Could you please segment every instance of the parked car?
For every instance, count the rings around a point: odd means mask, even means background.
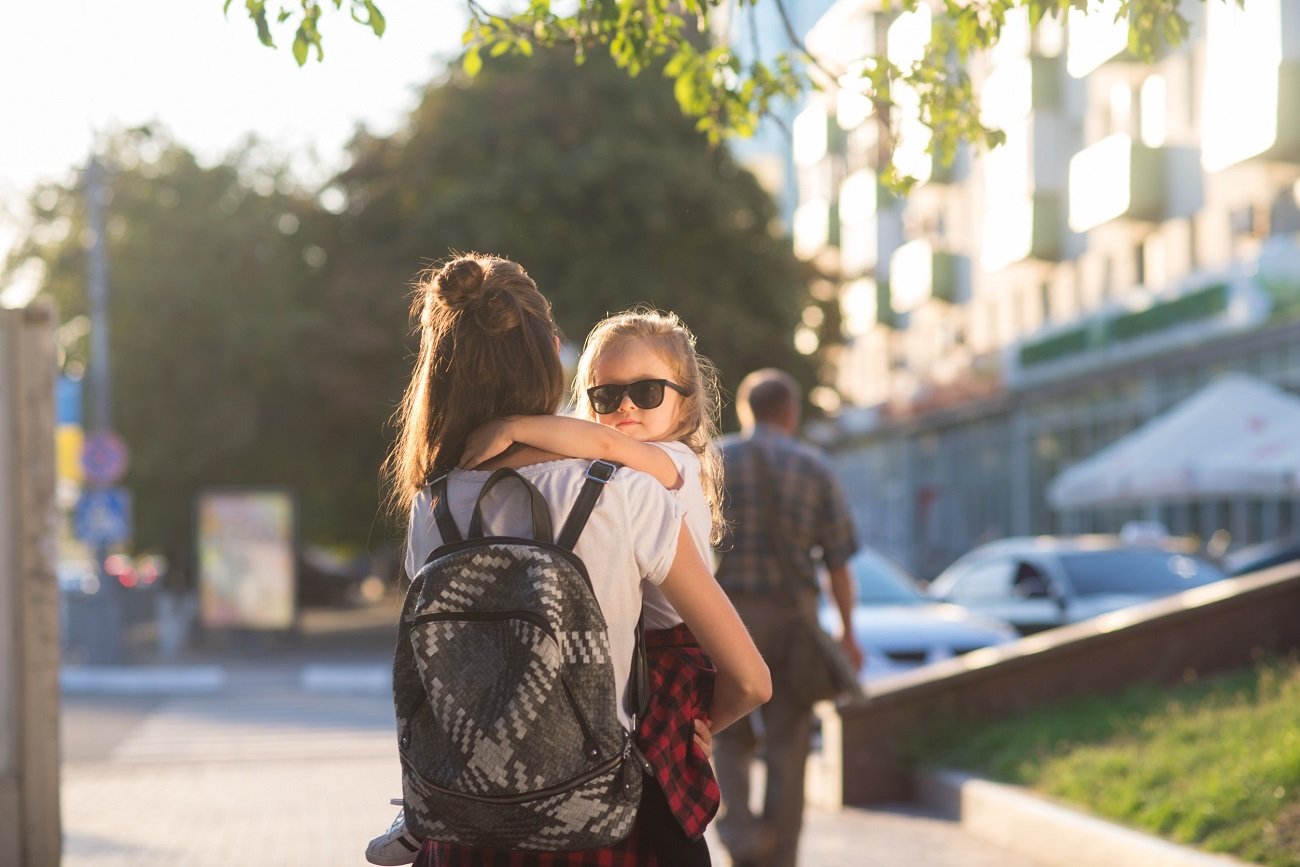
[[[933,598],[957,604],[1008,621],[1024,635],[1078,621],[1222,579],[1226,573],[1175,540],[1150,544],[1128,544],[1113,536],[1078,536],[1074,537],[1022,537],[991,542],[964,555],[937,576],[928,591]]]
[[[956,605],[936,602],[923,593],[918,582],[900,566],[874,550],[862,549],[848,562],[856,592],[853,620],[854,634],[867,660],[860,677],[864,682],[1015,639],[1017,633],[1007,624],[992,617],[971,612]],[[824,598],[820,614],[823,627],[837,636],[841,628],[839,614],[832,602]]]
[[[1300,536],[1290,536],[1243,547],[1229,553],[1222,558],[1223,566],[1230,575],[1241,575],[1300,560]]]
[[[299,555],[298,604],[304,607],[352,607],[376,602],[383,597],[387,587],[382,579],[372,574],[369,558],[364,556],[348,558],[323,548],[311,545],[303,545]]]

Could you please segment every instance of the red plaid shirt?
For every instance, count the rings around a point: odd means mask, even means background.
[[[698,839],[719,808],[719,790],[709,761],[694,740],[694,718],[707,720],[707,708],[711,702],[716,670],[684,623],[672,629],[646,631],[646,644],[651,696],[645,714],[638,727],[637,743],[654,771],[654,777],[664,792],[671,810],[689,838]],[[607,848],[576,852],[540,853],[475,848],[426,840],[413,867],[660,867],[651,842],[642,838],[637,824],[626,839]]]
[[[708,710],[712,701],[716,670],[686,625],[682,624],[671,629],[646,631],[647,666],[649,675],[649,703],[637,733],[637,744],[653,769],[654,777],[664,792],[670,809],[689,839],[699,839],[719,808],[720,792],[709,760],[694,740],[694,719],[708,720]]]

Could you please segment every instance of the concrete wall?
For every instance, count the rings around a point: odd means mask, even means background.
[[[913,772],[902,755],[905,739],[934,718],[974,720],[1005,716],[1067,697],[1116,691],[1137,682],[1176,683],[1191,673],[1198,675],[1248,666],[1262,653],[1283,653],[1300,647],[1300,564],[1292,564],[1238,578],[1225,580],[1175,596],[991,648],[873,684],[868,702],[841,710],[841,780],[844,804],[860,805],[912,799]]]
[[[55,312],[51,305],[39,304],[20,310],[0,309],[0,864],[21,867],[53,867],[60,862],[60,836],[58,718],[58,590],[54,572],[57,541],[54,447]]]

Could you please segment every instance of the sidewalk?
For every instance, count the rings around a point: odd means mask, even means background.
[[[142,695],[138,717],[119,727],[117,738],[92,757],[63,763],[64,867],[229,867],[363,865],[364,842],[387,828],[394,812],[387,799],[398,794],[398,770],[387,681],[392,622],[383,610],[360,613],[318,612],[305,620],[303,632],[291,642],[228,641],[194,649],[173,664],[144,663],[111,670],[76,667],[65,670],[65,692],[82,692],[78,706]],[[968,835],[954,823],[907,808],[884,810],[809,810],[801,863],[808,867],[1036,867]],[[726,867],[728,860],[715,844],[715,864]]]
[[[130,867],[227,865],[363,865],[364,842],[388,827],[399,788],[388,673],[396,612],[380,609],[312,612],[294,637],[231,636],[199,646],[165,666],[153,660],[116,668],[72,667],[63,670],[65,694],[80,693],[77,706],[124,700],[139,708],[126,724],[114,722],[115,736],[63,765],[64,867]],[[1228,863],[1177,846],[1130,839],[1133,834],[1004,787],[950,781],[942,792],[929,785],[931,810],[909,805],[870,810],[815,808],[808,810],[800,867],[1077,867],[1085,862],[1110,867]],[[730,863],[710,834],[715,865]],[[100,731],[88,716],[78,733]]]

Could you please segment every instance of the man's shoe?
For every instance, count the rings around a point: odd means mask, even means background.
[[[370,841],[365,852],[366,861],[381,867],[396,867],[412,863],[421,847],[421,841],[407,832],[403,810],[400,810],[386,833]]]

